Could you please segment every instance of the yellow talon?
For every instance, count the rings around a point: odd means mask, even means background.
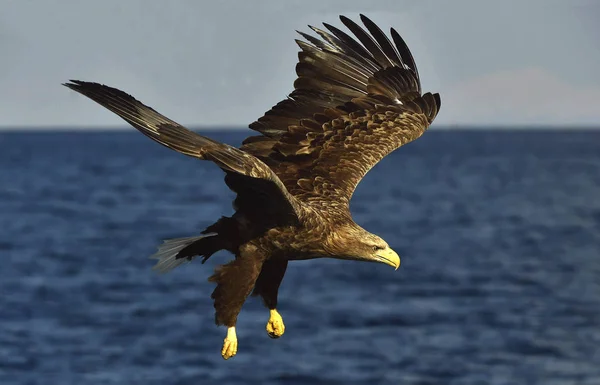
[[[276,309],[270,309],[270,318],[266,325],[266,330],[270,338],[279,338],[284,334],[285,328],[282,317],[277,311]]]
[[[236,355],[237,351],[238,343],[236,334],[235,327],[229,327],[227,331],[227,335],[224,341],[221,354],[224,359],[226,360]]]

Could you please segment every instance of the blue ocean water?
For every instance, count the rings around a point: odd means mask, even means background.
[[[219,168],[165,149],[131,129],[125,132],[44,132],[0,133],[0,384],[529,384],[600,384],[600,131],[432,131],[383,160],[360,184],[351,205],[356,222],[382,237],[403,257],[398,272],[385,265],[329,260],[291,262],[280,291],[280,309],[287,327],[283,338],[271,341],[264,329],[269,314],[258,299],[250,299],[242,310],[238,323],[239,355],[225,362],[219,355],[225,330],[214,325],[210,294],[214,286],[206,281],[215,266],[231,258],[225,253],[215,255],[205,266],[195,262],[162,276],[151,271],[152,261],[146,258],[164,238],[194,235],[222,215],[230,215],[232,194],[224,185]],[[238,145],[248,132],[208,132],[215,139]]]

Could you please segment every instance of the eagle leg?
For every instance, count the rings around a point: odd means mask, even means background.
[[[238,315],[246,299],[254,287],[264,261],[264,255],[256,246],[249,244],[245,244],[240,247],[235,259],[228,264],[217,267],[214,274],[209,279],[208,281],[218,283],[211,296],[214,301],[215,313],[215,323],[218,325],[225,325],[228,329],[221,353],[224,359],[228,359],[234,356],[237,352],[237,346],[238,342],[235,330]]]
[[[261,272],[258,278],[252,296],[260,295],[263,299],[264,304],[270,311],[270,317],[266,325],[266,330],[269,337],[274,338],[278,338],[282,336],[285,330],[285,326],[282,318],[276,308],[278,300],[278,291],[287,267],[288,261],[283,259],[269,259],[263,264]]]

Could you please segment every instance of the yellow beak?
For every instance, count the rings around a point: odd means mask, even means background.
[[[400,258],[396,252],[390,248],[387,248],[387,249],[379,251],[377,255],[378,259],[378,261],[384,263],[393,267],[397,270],[400,265]]]

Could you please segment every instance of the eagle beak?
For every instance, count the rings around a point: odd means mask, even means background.
[[[385,249],[378,252],[377,256],[377,260],[382,263],[384,263],[393,267],[397,270],[400,265],[400,258],[396,252],[390,248],[389,247]]]

